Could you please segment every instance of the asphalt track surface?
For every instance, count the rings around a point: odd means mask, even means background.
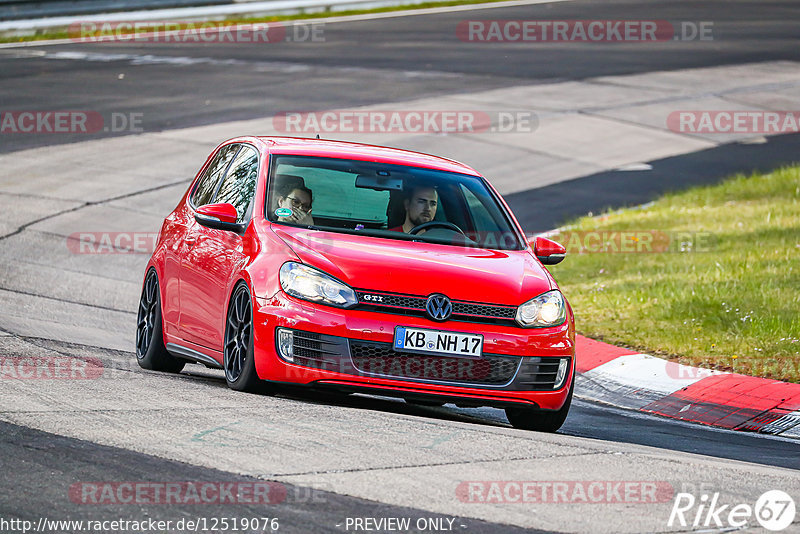
[[[145,132],[273,115],[282,111],[342,108],[446,94],[471,92],[500,87],[626,74],[763,61],[800,59],[800,5],[792,1],[673,1],[636,2],[615,0],[610,2],[569,2],[324,24],[324,42],[183,44],[179,43],[118,43],[72,44],[0,50],[0,79],[2,83],[2,109],[22,110],[39,109],[57,103],[63,109],[142,114]],[[620,20],[712,21],[714,40],[658,43],[465,43],[455,35],[459,23],[471,19]],[[87,135],[45,135],[3,136],[0,153],[45,144],[82,141]],[[31,56],[22,62],[19,55]]]
[[[77,480],[107,480],[110,473],[119,480],[153,481],[174,480],[200,483],[220,480],[234,484],[258,484],[261,480],[165,460],[130,451],[62,437],[15,425],[0,423],[0,441],[6,470],[24,468],[27,477],[14,479],[14,483],[7,486],[6,498],[0,502],[0,517],[27,520],[36,523],[43,514],[52,519],[89,520],[118,518],[133,520],[148,518],[163,521],[169,520],[176,524],[181,520],[220,517],[255,518],[279,518],[280,532],[300,533],[317,532],[341,533],[346,517],[406,517],[415,522],[421,518],[447,518],[443,515],[433,515],[410,508],[398,507],[285,484],[285,493],[272,504],[221,504],[199,507],[191,503],[165,506],[157,503],[138,506],[133,516],[129,505],[116,503],[77,507],[69,495],[69,487]],[[528,529],[506,525],[500,525],[472,519],[457,519],[454,523],[455,528],[478,534],[533,532]],[[13,495],[24,495],[24,506],[20,506],[20,498]]]
[[[3,110],[66,109],[143,113],[147,132],[261,116],[287,110],[329,109],[535,83],[693,67],[800,58],[800,6],[795,2],[611,2],[566,2],[568,3],[325,24],[325,44],[301,43],[184,46],[171,44],[120,45],[116,44],[40,46],[0,50],[0,96]],[[159,480],[240,480],[235,475],[3,423],[0,429],[0,463],[5,497],[0,502],[0,515],[34,520],[50,509],[53,517],[124,517],[131,509],[77,507],[66,498],[64,489],[76,480],[141,480],[144,473],[158,473]],[[577,401],[560,434],[620,444],[628,444],[800,470],[800,447],[796,442],[710,429]],[[667,46],[641,45],[476,45],[459,42],[454,33],[458,22],[467,19],[625,19],[714,21],[716,40],[709,43],[671,43]],[[611,171],[509,196],[512,206],[531,206],[546,193],[556,200],[556,209],[527,209],[523,223],[530,229],[546,229],[568,216],[615,206],[645,202],[668,187],[655,180],[632,188],[625,182],[631,175]],[[655,172],[685,177],[680,185],[713,182],[732,172],[771,167],[797,155],[798,136],[784,136],[760,145],[731,145],[653,163]],[[329,493],[312,509],[304,502],[286,502],[279,511],[288,531],[342,531],[336,525],[343,516],[431,516],[421,511]],[[341,399],[289,390],[283,397],[360,409],[374,417],[396,413],[503,429],[508,425],[496,411],[421,408],[383,399],[360,397]],[[86,140],[87,136],[2,136],[0,152]],[[151,517],[176,518],[197,514],[191,507],[136,509]],[[517,532],[516,527],[462,519],[469,532]],[[221,381],[195,375],[182,375],[184,381]],[[83,347],[84,351],[102,358],[104,349]],[[235,510],[203,509],[207,517]],[[235,509],[240,517],[257,510]],[[175,62],[185,63],[176,76]]]

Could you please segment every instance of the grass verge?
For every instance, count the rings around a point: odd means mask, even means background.
[[[554,237],[568,248],[567,260],[551,269],[575,311],[577,330],[584,335],[692,365],[800,383],[800,166],[790,166],[768,174],[738,175],[716,186],[700,187],[666,196],[646,206],[576,220]]]
[[[441,7],[484,4],[502,2],[508,0],[447,0],[443,1],[435,1],[413,4],[381,7],[377,8],[335,11],[320,11],[282,15],[252,17],[247,15],[227,17],[223,20],[214,19],[214,23],[220,25],[226,25],[303,20],[322,19],[367,14],[414,10]],[[6,36],[0,35],[0,43],[9,43],[76,38],[76,35],[67,28],[39,29],[35,34],[19,36]],[[146,29],[137,32],[131,31],[121,31],[113,35],[132,35],[136,33],[146,33]],[[101,33],[94,37],[104,37]],[[188,22],[192,19],[188,18],[183,22]],[[201,23],[203,18],[196,21]],[[109,38],[107,42],[113,42]]]

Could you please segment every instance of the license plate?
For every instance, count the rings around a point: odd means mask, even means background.
[[[450,355],[464,357],[482,357],[483,336],[481,335],[413,328],[398,326],[395,330],[395,334],[393,346],[396,351],[416,353]]]

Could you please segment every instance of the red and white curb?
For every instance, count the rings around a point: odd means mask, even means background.
[[[681,420],[734,430],[756,432],[800,439],[800,384],[790,383],[732,373],[690,367],[583,337],[578,335],[576,339],[577,367],[578,372],[576,392],[580,397],[621,407]]]

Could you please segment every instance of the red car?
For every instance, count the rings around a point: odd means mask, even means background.
[[[224,370],[229,387],[250,392],[276,382],[394,396],[425,405],[493,406],[504,408],[513,427],[554,432],[565,421],[573,393],[575,369],[574,319],[571,308],[544,265],[563,260],[565,248],[541,237],[530,243],[500,195],[472,168],[451,160],[402,150],[325,140],[271,137],[241,137],[224,142],[210,155],[174,211],[165,219],[153,254],[146,269],[138,317],[136,345],[138,363],[144,368],[178,373],[188,361]]]

